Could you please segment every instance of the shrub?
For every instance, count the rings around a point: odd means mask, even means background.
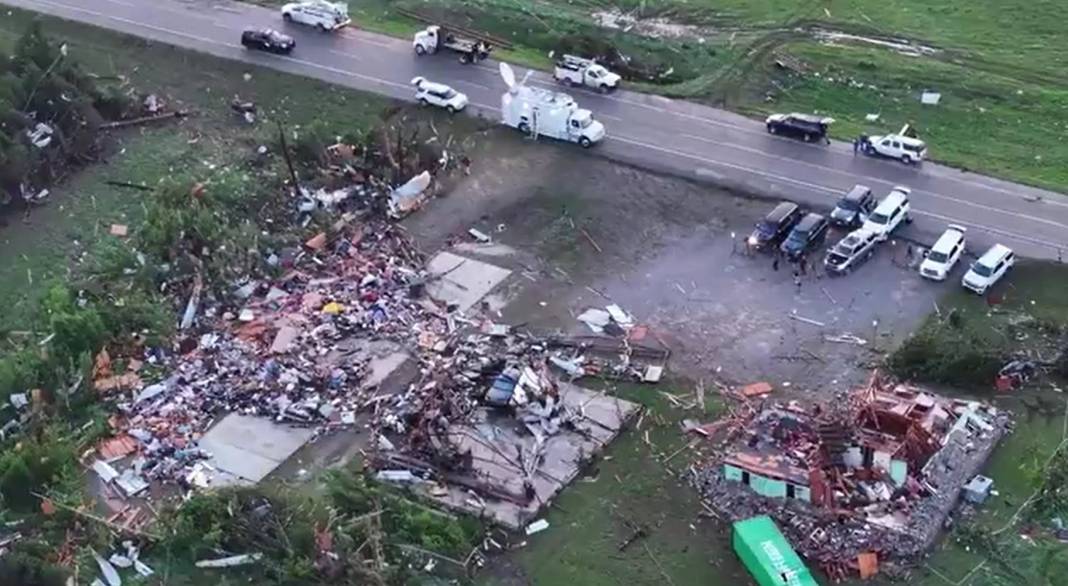
[[[68,484],[77,483],[76,449],[66,429],[58,426],[52,426],[40,431],[39,435],[20,438],[17,443],[9,443],[0,453],[0,496],[5,506],[18,511],[28,512],[37,509],[38,500],[32,493],[45,493],[54,487],[63,485],[65,490],[69,489]]]

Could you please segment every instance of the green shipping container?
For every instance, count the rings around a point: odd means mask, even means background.
[[[800,558],[782,534],[772,519],[767,516],[760,516],[734,523],[732,541],[734,550],[755,580],[761,586],[819,586]]]

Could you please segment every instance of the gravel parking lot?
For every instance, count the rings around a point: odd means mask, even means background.
[[[797,287],[793,265],[784,262],[774,271],[770,254],[746,254],[742,241],[773,204],[741,197],[714,188],[650,174],[588,156],[567,146],[533,145],[507,134],[491,133],[481,148],[493,151],[497,160],[481,166],[476,158],[473,174],[408,222],[408,226],[430,249],[451,242],[467,253],[518,271],[507,288],[496,297],[505,321],[582,334],[586,327],[572,318],[584,309],[618,303],[673,349],[672,371],[690,379],[713,376],[736,383],[766,380],[782,391],[836,391],[865,378],[879,350],[887,349],[916,326],[945,288],[955,286],[961,268],[944,284],[929,283],[904,266],[906,243],[884,242],[871,260],[846,277],[828,278],[818,266],[822,253],[812,255],[818,270],[808,270]],[[475,245],[465,231],[472,226],[493,237],[494,245]],[[842,234],[832,230],[825,243],[829,247]],[[860,340],[838,342],[845,333]]]

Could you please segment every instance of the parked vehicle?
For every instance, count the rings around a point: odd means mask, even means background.
[[[899,133],[866,137],[862,137],[861,147],[863,152],[870,156],[880,156],[899,160],[906,164],[921,163],[927,156],[927,148],[925,143],[914,135],[910,126],[906,124]]]
[[[622,77],[610,71],[593,60],[570,55],[564,55],[555,64],[553,76],[555,80],[569,86],[579,85],[596,89],[603,93],[617,89]]]
[[[334,31],[346,26],[351,23],[348,13],[348,5],[341,3],[333,3],[322,0],[308,0],[304,1],[289,3],[282,6],[281,11],[284,21],[315,27],[324,32]]]
[[[773,246],[779,243],[801,219],[801,212],[799,206],[793,202],[784,201],[776,206],[764,219],[757,223],[747,242],[750,247],[756,249]]]
[[[937,281],[945,280],[965,251],[965,228],[958,225],[949,225],[927,253],[919,268],[920,276]]]
[[[844,237],[830,249],[824,259],[824,268],[830,274],[843,274],[849,272],[870,258],[873,254],[875,248],[879,241],[879,237],[877,233],[862,229],[852,231]]]
[[[441,50],[447,50],[459,54],[460,63],[473,63],[486,59],[493,48],[489,43],[478,39],[470,38],[448,30],[438,25],[431,25],[415,34],[413,40],[413,47],[416,54],[420,56],[436,53]]]
[[[911,222],[909,196],[911,192],[909,188],[901,186],[895,186],[888,195],[884,198],[867,218],[862,227],[880,235],[880,240],[885,240],[901,224]]]
[[[790,259],[796,259],[802,256],[813,246],[825,238],[830,224],[823,215],[815,213],[808,213],[795,225],[781,245],[780,250]]]
[[[464,94],[455,90],[447,85],[431,82],[422,77],[415,77],[411,82],[416,88],[416,99],[422,106],[431,105],[446,109],[450,113],[454,113],[464,109],[468,103],[468,97]]]
[[[973,263],[962,279],[962,286],[978,294],[982,295],[1001,278],[1015,263],[1015,257],[1012,250],[1002,244],[995,244]]]
[[[822,117],[814,115],[794,113],[787,114],[772,114],[766,118],[766,125],[768,133],[800,138],[806,142],[817,140],[827,140],[827,134],[829,125],[834,122],[833,118]]]
[[[875,207],[876,201],[874,195],[869,187],[857,184],[839,200],[830,215],[830,222],[835,225],[845,227],[853,227],[861,225]]]
[[[500,73],[508,88],[501,98],[502,123],[531,136],[543,136],[580,144],[585,149],[605,139],[606,133],[604,125],[595,119],[589,110],[579,108],[571,96],[541,88],[525,86],[525,79],[517,83],[513,71],[509,65],[502,62],[500,66]]]
[[[289,54],[295,46],[295,42],[293,38],[269,28],[262,29],[250,29],[246,30],[242,33],[241,42],[244,47],[279,54]]]

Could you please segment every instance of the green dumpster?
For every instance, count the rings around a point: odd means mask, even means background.
[[[800,558],[779,530],[774,521],[769,516],[759,516],[734,523],[732,540],[733,548],[756,582],[761,586],[819,586]]]

